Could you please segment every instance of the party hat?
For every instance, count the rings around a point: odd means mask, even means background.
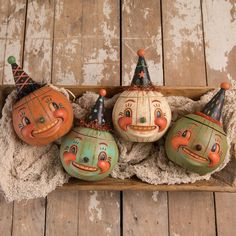
[[[29,77],[29,75],[25,72],[23,70],[20,66],[16,64],[16,60],[14,56],[10,56],[9,58],[8,56],[8,63],[11,64],[13,75],[17,91],[18,100],[19,99],[20,99],[32,92],[43,86],[41,85],[33,80],[33,79]]]
[[[143,49],[139,49],[137,52],[138,57],[139,56],[137,64],[133,78],[131,84],[131,86],[144,87],[144,88],[147,87],[152,86],[152,84],[148,70],[148,69],[144,56],[145,53]]]

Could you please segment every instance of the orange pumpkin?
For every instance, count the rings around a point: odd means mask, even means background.
[[[66,97],[61,93],[47,86],[45,86],[39,89],[38,89],[26,96],[21,99],[13,105],[13,111],[12,116],[14,129],[18,136],[24,141],[29,144],[38,146],[45,145],[61,137],[65,134],[71,129],[73,121],[73,112],[72,107],[70,103]]]
[[[73,112],[71,104],[63,94],[55,90],[50,87],[41,85],[36,82],[18,65],[17,66],[15,57],[11,56],[8,59],[9,64],[11,64],[12,70],[17,92],[17,102],[13,106],[12,116],[14,129],[18,136],[24,141],[29,144],[38,146],[45,145],[61,137],[69,131],[72,126],[73,120]]]

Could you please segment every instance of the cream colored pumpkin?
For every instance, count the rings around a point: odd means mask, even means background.
[[[128,141],[137,142],[152,142],[157,140],[161,138],[167,130],[169,126],[171,119],[171,111],[169,106],[164,96],[160,92],[149,90],[127,90],[122,93],[119,97],[113,109],[112,119],[115,128],[121,137]]]

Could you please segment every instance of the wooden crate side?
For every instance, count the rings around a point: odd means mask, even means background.
[[[69,182],[62,187],[57,189],[62,191],[70,189],[73,190],[114,190],[118,191],[127,190],[134,190],[157,191],[206,191],[211,192],[209,191],[230,192],[236,192],[236,187],[228,185],[228,184],[212,178],[207,181],[196,181],[195,183],[170,185],[162,184],[164,185],[153,185],[143,182],[137,178],[125,179],[125,180],[110,178],[112,177],[108,177],[103,180],[96,182],[88,182],[72,178]]]

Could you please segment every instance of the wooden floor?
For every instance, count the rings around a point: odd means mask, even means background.
[[[151,77],[157,85],[186,86],[217,86],[219,82],[231,78],[236,79],[236,0],[132,0],[24,0],[0,0],[0,83],[7,84],[12,84],[13,80],[10,66],[6,62],[6,58],[10,55],[15,55],[18,60],[35,80],[42,82],[52,82],[56,84],[101,85],[127,85],[131,80],[137,60],[136,50],[144,47]],[[142,235],[204,236],[218,235],[227,236],[236,236],[236,193],[186,192],[148,192],[126,191],[122,192],[98,191],[54,191],[45,199],[38,199],[25,202],[7,204],[1,196],[0,201],[0,236],[26,236],[95,235]]]

